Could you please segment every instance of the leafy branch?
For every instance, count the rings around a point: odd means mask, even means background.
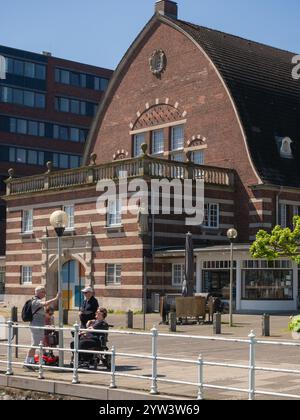
[[[255,241],[250,248],[250,252],[253,258],[260,259],[274,260],[285,257],[300,264],[300,216],[295,216],[293,219],[293,223],[294,229],[284,228],[277,226],[269,233],[263,230],[260,230],[257,235]]]

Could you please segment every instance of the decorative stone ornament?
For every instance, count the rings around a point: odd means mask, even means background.
[[[165,71],[167,62],[166,55],[163,50],[159,49],[161,50],[155,50],[151,56],[149,60],[150,68],[151,72],[156,76],[160,75]]]

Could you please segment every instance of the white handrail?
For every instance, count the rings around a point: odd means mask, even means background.
[[[38,368],[38,378],[43,379],[47,370],[57,371],[73,372],[72,383],[76,384],[79,383],[79,373],[91,373],[111,376],[110,388],[117,388],[116,378],[123,377],[145,380],[151,382],[150,393],[155,395],[159,392],[158,387],[158,383],[169,383],[193,386],[197,387],[198,391],[197,399],[200,400],[204,399],[204,389],[215,389],[248,394],[250,400],[254,400],[256,395],[265,395],[285,398],[300,399],[300,395],[294,395],[257,389],[255,381],[257,371],[284,373],[295,375],[300,375],[300,370],[292,369],[286,369],[256,366],[256,359],[255,350],[258,345],[281,346],[299,347],[300,343],[284,341],[275,341],[257,340],[253,331],[249,334],[248,339],[215,337],[188,335],[181,335],[160,333],[154,325],[150,333],[115,330],[93,330],[93,334],[99,334],[143,336],[151,337],[151,354],[137,354],[122,352],[117,352],[114,345],[111,351],[89,350],[80,350],[79,332],[91,332],[91,329],[82,329],[76,324],[72,327],[67,327],[61,328],[61,330],[74,332],[74,348],[55,348],[63,352],[68,352],[73,354],[73,368],[50,366],[44,365],[42,361],[42,351],[54,349],[50,347],[44,347],[42,343],[38,346],[32,346],[25,344],[13,344],[13,329],[25,329],[54,330],[48,326],[42,327],[32,327],[29,325],[22,325],[14,324],[11,320],[5,323],[0,323],[0,326],[5,326],[8,330],[8,338],[7,343],[0,341],[0,346],[7,348],[7,360],[0,360],[0,364],[6,364],[7,368],[6,375],[13,375],[13,367],[22,365],[24,364],[13,360],[12,348],[35,349],[39,349],[40,353]],[[231,343],[242,343],[247,345],[249,349],[249,365],[229,363],[215,362],[205,361],[201,355],[197,360],[191,359],[181,359],[174,357],[166,357],[158,355],[158,338],[173,338],[180,339],[189,339],[224,342]],[[204,381],[204,366],[210,366],[248,370],[249,374],[248,389],[217,385],[207,384]],[[160,378],[158,374],[158,361],[181,363],[195,365],[198,375],[198,382],[196,383],[184,380],[165,378]],[[152,371],[151,376],[138,375],[116,372],[116,360],[120,357],[145,359],[151,361],[152,367]],[[95,371],[80,368],[78,360],[80,354],[96,354],[111,357],[111,372]]]

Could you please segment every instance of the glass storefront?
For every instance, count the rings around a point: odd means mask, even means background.
[[[288,301],[293,300],[293,273],[291,263],[288,261],[262,261],[244,261],[242,273],[242,300],[270,300],[274,301],[277,300]]]

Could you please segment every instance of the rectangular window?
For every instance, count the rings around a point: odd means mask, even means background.
[[[108,207],[107,224],[108,227],[116,226],[120,226],[122,223],[122,204],[121,200],[118,200],[114,201],[109,201]]]
[[[35,67],[35,77],[39,79],[44,80],[46,79],[46,66],[44,65],[40,65],[36,64]]]
[[[68,99],[64,98],[59,98],[59,111],[64,112],[69,112],[70,104]]]
[[[67,213],[68,217],[68,223],[66,227],[67,230],[73,230],[75,226],[74,225],[74,205],[69,205],[64,207],[64,211]]]
[[[10,131],[11,133],[15,133],[17,129],[16,126],[17,128],[17,123],[15,118],[10,118]]]
[[[77,100],[71,100],[70,103],[71,104],[70,108],[70,112],[75,114],[79,114],[80,106],[80,102]]]
[[[60,79],[58,81],[64,84],[68,84],[69,86],[70,82],[70,72],[68,71],[63,70],[59,70],[60,74]]]
[[[59,138],[65,140],[69,140],[69,131],[68,127],[60,126],[59,129]]]
[[[45,96],[44,94],[40,94],[36,93],[35,96],[35,107],[40,108],[45,108],[45,104],[46,104],[45,100]]]
[[[121,264],[107,264],[106,267],[106,285],[121,285],[121,278],[122,268]]]
[[[134,157],[137,157],[142,155],[141,145],[145,143],[145,135],[143,134],[136,134],[138,135],[134,135],[133,153]]]
[[[251,270],[242,270],[242,300],[293,300],[293,274],[292,270],[276,270],[272,269],[258,270],[253,269]]]
[[[182,286],[184,278],[185,265],[183,264],[173,264],[172,267],[172,285],[175,286]]]
[[[33,211],[32,209],[30,210],[24,210],[22,214],[22,233],[32,233],[33,229]]]
[[[38,161],[38,153],[36,151],[30,150],[28,152],[28,158],[27,162],[28,164],[37,165]]]
[[[204,152],[202,151],[194,151],[196,152],[192,152],[191,157],[191,161],[196,164],[199,165],[204,165]]]
[[[86,88],[86,75],[84,74],[80,74],[80,86],[84,88]]]
[[[35,96],[34,92],[30,91],[24,91],[24,104],[25,106],[34,107],[35,105]],[[42,106],[37,106],[40,107],[44,107]]]
[[[203,226],[205,227],[212,228],[219,228],[219,204],[215,203],[206,203],[204,206],[204,210],[205,214]]]
[[[18,60],[14,60],[14,74],[19,75],[24,75],[24,64],[23,62]]]
[[[80,86],[80,74],[78,73],[71,72],[70,75],[70,84],[74,86]]]
[[[109,82],[109,80],[105,78],[101,78],[100,81],[100,88],[103,92],[104,91],[107,89]]]
[[[182,164],[185,160],[185,155],[182,153],[175,153],[171,155],[171,160],[177,162],[182,162]]]
[[[24,92],[22,90],[18,89],[12,89],[13,93],[13,101],[12,101],[14,104],[23,105],[24,97]]]
[[[15,159],[16,149],[11,147],[9,149],[9,161],[11,162],[15,162],[16,158]]]
[[[45,108],[45,95],[43,94],[37,93],[30,91],[20,89],[5,87],[0,87],[0,97],[2,102],[11,103],[19,105],[22,105],[30,107],[41,108]]]
[[[172,127],[171,132],[171,149],[172,151],[184,149],[184,126],[182,125],[180,126],[178,126]]]
[[[68,155],[62,154],[59,155],[60,158],[59,167],[65,169],[69,168],[69,162]]]
[[[22,119],[17,119],[17,133],[23,134],[27,134],[27,121]]]
[[[32,267],[24,266],[22,266],[21,270],[21,283],[24,284],[32,284]]]
[[[33,121],[28,121],[28,134],[30,135],[37,136],[39,135],[38,124],[37,122]]]
[[[26,150],[24,149],[18,149],[20,148],[16,149],[16,162],[19,163],[26,163]]]
[[[24,71],[24,75],[25,77],[34,78],[35,76],[35,67],[34,63],[26,62],[25,63]]]
[[[80,161],[78,156],[70,156],[70,168],[78,168],[80,165]]]
[[[45,164],[44,152],[38,152],[38,165],[42,166],[46,165]]]
[[[156,130],[152,132],[152,154],[162,154],[164,151],[164,131],[162,130]]]

